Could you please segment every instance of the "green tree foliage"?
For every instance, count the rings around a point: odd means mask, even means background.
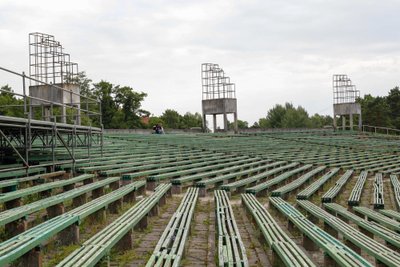
[[[189,112],[182,116],[180,128],[187,129],[197,127],[202,127],[202,118],[201,114],[197,113],[197,112],[193,114]]]
[[[387,97],[387,102],[389,106],[390,110],[391,123],[394,128],[400,129],[400,92],[399,87],[394,87],[396,88],[391,89]]]
[[[165,124],[163,125],[165,129],[166,128],[179,129],[181,128],[181,123],[182,117],[177,111],[170,109],[168,109],[164,111],[160,118],[164,121]]]
[[[391,111],[390,106],[387,101],[387,97],[374,97],[368,94],[358,100],[361,104],[363,123],[368,125],[388,127],[393,127],[392,122],[397,118],[391,118]]]
[[[289,103],[285,103],[284,105],[276,104],[273,108],[269,110],[265,118],[260,118],[257,124],[254,124],[253,127],[266,128],[320,128],[332,124],[332,118],[329,116],[322,116],[318,114],[313,115],[310,119],[307,111],[303,107],[299,106],[296,108],[293,104]]]
[[[238,125],[238,129],[245,129],[249,128],[248,123],[247,121],[240,120],[238,119],[237,121]],[[234,128],[234,122],[229,122],[228,124],[228,128],[229,130],[233,130]]]
[[[24,117],[23,104],[24,103],[23,99],[17,99],[14,94],[13,96],[13,91],[11,87],[9,85],[1,86],[1,90],[5,90],[0,92],[0,115],[9,116],[20,117]]]

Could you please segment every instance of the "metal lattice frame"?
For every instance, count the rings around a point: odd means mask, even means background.
[[[235,84],[230,82],[230,78],[226,76],[222,68],[220,68],[218,64],[208,63],[202,63],[202,90],[203,88],[202,94],[203,100],[213,99],[230,98],[236,98]]]
[[[356,89],[356,86],[352,84],[351,80],[347,75],[343,74],[336,74],[334,75],[333,76],[333,96],[334,104],[351,103],[355,103],[357,98],[360,97],[360,91]]]
[[[55,40],[54,35],[36,32],[29,34],[29,75],[33,78],[45,82],[45,83],[60,84],[64,83],[66,79],[73,80],[78,73],[78,64],[70,61],[70,55],[63,52],[64,49],[59,41]],[[38,82],[33,81],[33,85],[39,85]]]

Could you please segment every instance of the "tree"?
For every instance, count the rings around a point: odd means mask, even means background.
[[[290,104],[291,105],[286,105],[287,108],[281,123],[282,128],[308,128],[310,127],[310,123],[307,111],[302,107],[300,106],[296,109]]]
[[[391,89],[386,99],[389,106],[390,110],[391,123],[395,128],[400,129],[400,92],[399,87],[394,87],[396,88]]]
[[[18,99],[13,95],[13,91],[11,87],[9,85],[5,85],[1,87],[0,100],[0,114],[6,116],[20,117],[24,117],[23,103],[24,103],[23,99]]]
[[[184,114],[181,120],[181,128],[185,129],[189,129],[195,127],[202,127],[202,118],[201,114],[197,113],[197,112],[193,114],[189,112],[188,112]]]
[[[164,121],[165,125],[163,125],[165,129],[166,128],[175,129],[179,129],[180,127],[182,117],[177,111],[170,109],[166,109],[160,118]]]
[[[388,127],[392,127],[391,118],[390,119],[391,110],[389,105],[386,100],[386,97],[374,97],[368,94],[362,98],[358,99],[361,105],[362,113],[363,123],[368,125]]]
[[[245,129],[249,128],[248,123],[247,121],[243,121],[238,119],[237,121],[238,127],[238,129]],[[232,123],[228,123],[228,129],[233,130],[234,128],[234,122],[230,122]]]
[[[130,87],[126,86],[122,87],[116,86],[113,90],[115,97],[115,101],[118,107],[118,108],[122,109],[124,122],[133,126],[134,127],[140,127],[141,125],[140,117],[144,115],[149,116],[150,114],[149,112],[141,109],[141,103],[148,94],[141,92],[140,93],[136,92]]]
[[[114,86],[110,83],[102,80],[98,83],[93,84],[94,87],[92,91],[94,95],[100,99],[101,105],[102,119],[104,127],[105,128],[111,128],[111,124],[114,116],[117,111],[118,111],[118,107],[116,103],[115,103],[112,95],[114,90],[113,91]]]

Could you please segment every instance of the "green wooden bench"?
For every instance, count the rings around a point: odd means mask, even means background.
[[[382,209],[377,211],[381,212],[380,213],[397,221],[400,221],[400,212],[392,210]]]
[[[297,204],[313,216],[324,222],[324,223],[330,227],[324,229],[334,236],[341,234],[346,244],[352,247],[352,249],[360,254],[362,249],[368,254],[375,258],[377,265],[381,263],[385,264],[388,266],[400,266],[400,253],[397,252],[390,249],[386,246],[369,237],[342,220],[325,211],[311,202],[306,200],[297,200]],[[361,208],[359,207],[354,207],[354,209]]]
[[[368,175],[368,171],[362,171],[359,176],[355,185],[354,188],[353,188],[348,200],[348,205],[351,206],[358,206],[360,202],[362,192]]]
[[[198,188],[192,187],[188,189],[177,210],[172,216],[172,217],[165,229],[145,267],[156,266],[180,266],[180,262],[184,253],[185,246],[190,230],[190,225],[193,217],[194,211],[198,197]]]
[[[40,266],[42,260],[40,248],[41,244],[53,237],[57,234],[61,235],[59,242],[69,244],[79,242],[79,225],[84,218],[104,209],[111,204],[123,198],[136,190],[145,186],[145,181],[139,181],[127,185],[115,190],[108,194],[93,200],[87,203],[61,215],[55,217],[28,230],[12,238],[0,243],[0,266],[4,266],[12,262],[17,259],[22,257],[22,265],[25,266],[31,265]]]
[[[347,182],[352,175],[354,171],[352,170],[348,170],[336,181],[335,185],[330,188],[321,198],[323,203],[329,203],[333,201],[333,200],[337,195],[343,187]]]
[[[242,203],[246,209],[247,213],[251,215],[255,222],[264,239],[275,255],[272,258],[273,262],[272,263],[273,266],[280,266],[284,265],[289,267],[294,266],[316,266],[311,260],[291,239],[279,225],[265,208],[256,198],[253,194],[241,194]]]
[[[218,258],[218,263],[220,267],[229,266],[249,266],[245,248],[241,238],[240,233],[235,220],[233,211],[231,206],[229,202],[229,198],[226,191],[220,190],[215,190],[214,193],[216,226],[216,230],[218,242],[217,244]]]
[[[377,223],[373,221],[369,221],[364,219],[349,211],[341,205],[334,203],[325,203],[324,208],[332,214],[346,222],[350,221],[358,226],[361,232],[370,237],[376,236],[381,238],[391,245],[396,248],[400,248],[400,235],[396,232]]]
[[[297,174],[300,174],[307,170],[311,168],[312,167],[311,163],[306,165],[302,166],[292,170],[287,171],[272,179],[266,181],[257,185],[246,189],[246,193],[256,194],[254,195],[262,194],[262,192],[266,192],[271,189],[274,186],[285,181],[291,177]]]
[[[5,226],[5,232],[12,236],[19,232],[25,231],[27,227],[26,224],[26,217],[30,214],[53,206],[58,204],[63,203],[68,200],[73,200],[73,205],[78,206],[79,204],[83,204],[87,201],[87,197],[86,193],[90,192],[99,188],[104,188],[104,187],[115,183],[119,183],[120,179],[119,177],[112,177],[92,183],[46,198],[18,207],[6,210],[0,213],[0,226]],[[16,221],[22,218],[23,220],[22,222]]]
[[[325,252],[324,263],[325,266],[332,266],[335,262],[340,266],[373,266],[369,262],[350,248],[323,230],[306,218],[303,214],[281,198],[279,197],[269,197],[270,204],[290,220],[288,226],[291,230],[295,225],[303,235],[303,246],[308,250],[314,251],[320,248]]]
[[[42,184],[35,186],[22,189],[10,192],[0,194],[0,203],[5,203],[5,206],[7,209],[16,207],[22,204],[21,198],[37,193],[42,192],[48,192],[53,189],[58,188],[67,187],[86,180],[93,179],[95,175],[89,174],[85,174],[73,178],[52,182]]]
[[[391,176],[390,174],[390,179],[394,193],[396,202],[396,205],[397,209],[400,209],[400,183],[398,179],[398,176],[394,174],[392,174]]]
[[[111,249],[116,246],[122,250],[131,249],[133,246],[132,231],[134,227],[138,226],[143,227],[147,227],[147,216],[156,208],[158,204],[165,196],[171,187],[171,184],[160,184],[151,195],[140,200],[131,208],[102,230],[97,233],[82,244],[81,247],[73,252],[56,266],[75,266],[79,267],[88,266],[94,266],[105,256],[110,253]]]
[[[295,190],[311,179],[313,177],[316,175],[320,174],[322,172],[326,169],[326,166],[320,166],[306,173],[300,177],[291,182],[290,183],[278,188],[278,189],[272,191],[271,195],[274,196],[279,196],[284,198],[287,194]]]
[[[384,209],[384,203],[383,186],[384,188],[383,181],[383,177],[382,173],[378,173],[375,175],[373,187],[374,187],[374,192],[373,203],[374,209]]]
[[[307,199],[313,195],[316,192],[322,188],[324,184],[339,172],[340,168],[331,168],[329,172],[325,174],[319,179],[314,182],[309,186],[297,194],[296,198],[299,199]]]
[[[360,207],[354,207],[353,209],[356,214],[362,217],[367,217],[367,218],[387,227],[398,232],[400,232],[400,223],[395,220],[391,219],[384,215],[376,211],[370,209],[366,207],[362,207],[358,206]]]

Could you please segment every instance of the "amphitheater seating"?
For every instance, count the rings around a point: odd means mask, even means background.
[[[0,180],[2,180],[10,178],[22,177],[27,175],[28,173],[29,175],[36,174],[44,173],[46,172],[46,168],[42,167],[34,167],[26,170],[25,168],[20,170],[8,171],[0,171]]]
[[[294,175],[301,173],[311,168],[312,166],[313,165],[309,164],[297,168],[292,170],[287,171],[274,178],[246,189],[246,193],[249,193],[257,195],[266,192],[274,186],[280,183],[285,181]]]
[[[390,174],[390,178],[394,193],[397,207],[397,209],[400,209],[400,183],[397,175],[392,174],[391,176]]]
[[[74,266],[78,267],[89,266],[93,266],[101,260],[114,246],[119,245],[120,249],[124,250],[132,248],[132,229],[139,225],[144,229],[147,225],[147,215],[151,213],[155,215],[155,211],[159,202],[165,203],[165,196],[171,188],[171,184],[161,184],[156,188],[154,193],[147,197],[142,199],[122,215],[102,230],[83,243],[80,248],[76,250],[56,266]]]
[[[40,244],[45,241],[64,231],[68,232],[67,234],[63,235],[60,241],[68,243],[70,242],[75,243],[79,241],[79,229],[78,225],[82,220],[88,216],[105,209],[106,207],[144,187],[145,185],[145,181],[138,181],[124,186],[105,195],[95,199],[70,211],[55,217],[28,230],[20,234],[1,243],[0,244],[0,266],[6,265],[22,256],[25,265],[31,264],[37,264],[38,267],[41,263],[40,248]]]
[[[303,245],[306,249],[310,249],[314,250],[314,244],[324,251],[326,256],[324,265],[332,266],[332,260],[341,266],[372,266],[369,262],[344,244],[342,244],[339,240],[328,234],[310,221],[301,213],[287,202],[279,197],[270,197],[270,204],[283,214],[295,226],[303,233]]]
[[[380,213],[397,221],[400,221],[400,212],[392,210],[382,209],[378,211],[380,212]]]
[[[374,185],[374,193],[373,204],[375,209],[384,209],[384,203],[383,186],[384,188],[383,181],[383,177],[382,173],[377,173],[375,176],[374,182],[373,187]]]
[[[366,207],[355,207],[352,209],[356,212],[355,213],[363,217],[366,217],[371,220],[378,222],[378,223],[398,232],[400,232],[400,223],[395,220],[389,218],[376,211],[370,209]]]
[[[156,246],[152,255],[146,265],[146,267],[155,266],[180,266],[180,262],[184,253],[185,245],[189,233],[191,221],[193,217],[194,211],[198,197],[199,188],[190,187],[187,191],[179,206],[169,222]]]
[[[220,190],[215,190],[214,193],[215,206],[216,218],[217,242],[218,254],[218,260],[219,266],[249,266],[245,248],[241,239],[238,227],[237,227],[232,208],[229,202],[229,198],[226,191]]]
[[[352,191],[348,200],[348,205],[351,206],[358,206],[360,202],[362,192],[368,175],[368,171],[362,171],[359,176],[355,185]]]
[[[292,240],[282,229],[270,214],[256,198],[253,194],[241,194],[242,203],[245,207],[247,212],[251,215],[267,243],[275,255],[273,258],[273,266],[315,266],[313,262],[308,257]]]
[[[298,188],[311,179],[311,178],[320,173],[326,169],[326,166],[320,166],[306,173],[300,177],[285,185],[273,191],[272,191],[271,195],[274,196],[278,196],[283,197],[288,193]]]
[[[351,226],[340,219],[330,214],[322,209],[311,202],[306,200],[297,200],[297,204],[300,206],[313,216],[321,220],[327,225],[331,228],[325,230],[336,236],[340,233],[346,241],[346,243],[351,243],[353,250],[360,252],[361,249],[367,253],[375,258],[377,263],[383,263],[389,266],[400,266],[400,253],[391,250],[387,247],[364,234]],[[361,208],[359,207],[354,207],[354,209]]]
[[[337,174],[340,169],[338,168],[332,168],[329,172],[324,175],[298,194],[296,195],[297,199],[307,199],[313,195],[316,192],[330,179],[335,175]]]
[[[325,203],[329,203],[333,201],[333,200],[337,195],[346,183],[353,173],[355,171],[351,170],[347,170],[338,180],[333,187],[330,188],[322,197],[322,202]]]
[[[388,243],[397,248],[400,248],[400,235],[396,232],[385,227],[373,221],[369,221],[362,218],[353,213],[352,213],[342,206],[338,204],[334,203],[325,203],[324,208],[334,215],[346,222],[350,221],[355,224],[358,225],[360,230],[366,235],[370,237],[375,236],[380,237]]]
[[[0,203],[5,203],[6,208],[12,208],[21,205],[21,198],[27,196],[37,193],[42,192],[48,192],[51,190],[56,188],[67,187],[86,180],[93,179],[95,175],[89,174],[85,174],[73,178],[52,182],[46,183],[39,185],[23,189],[5,193],[0,194]]]

